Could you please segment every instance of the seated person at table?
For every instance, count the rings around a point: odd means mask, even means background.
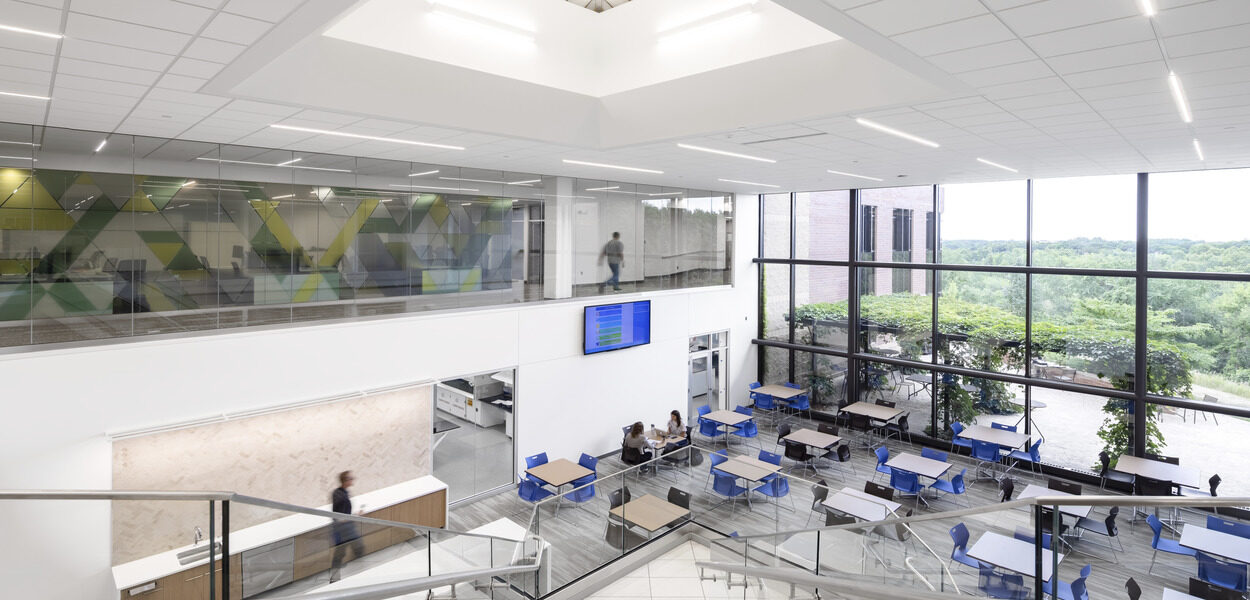
[[[671,417],[667,424],[667,436],[674,437],[684,438],[686,433],[684,425],[681,416],[680,411],[674,410],[670,412]]]
[[[623,447],[637,449],[642,456],[643,461],[651,460],[653,456],[650,445],[644,433],[644,427],[642,422],[637,422],[632,425],[629,431],[625,436],[622,442]]]

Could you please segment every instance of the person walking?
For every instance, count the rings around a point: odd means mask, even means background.
[[[605,244],[600,257],[601,262],[605,257],[611,272],[611,276],[605,281],[599,284],[598,289],[598,293],[603,293],[606,285],[611,284],[615,292],[621,290],[619,281],[620,271],[624,264],[623,244],[620,240],[620,232],[613,232],[611,240]]]
[[[364,553],[364,547],[357,523],[344,520],[335,520],[332,526],[334,549],[331,566],[330,583],[334,583],[340,579],[340,569],[349,544],[354,554],[354,558],[360,558]],[[354,482],[355,478],[351,471],[344,471],[338,475],[340,486],[333,491],[331,496],[333,512],[352,515],[352,503],[348,489]]]

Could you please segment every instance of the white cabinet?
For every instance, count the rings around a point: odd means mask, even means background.
[[[437,409],[462,419],[469,420],[468,409],[473,403],[473,394],[441,383],[435,385],[435,397]]]

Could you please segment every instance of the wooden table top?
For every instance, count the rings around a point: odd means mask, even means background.
[[[830,495],[822,504],[831,509],[867,521],[876,521],[883,520],[891,516],[889,511],[896,511],[902,506],[898,503],[883,499],[849,487],[845,487]]]
[[[1046,496],[1071,496],[1072,494],[1058,490],[1054,490],[1034,484],[1030,484],[1016,498],[1021,499],[1032,498]],[[1092,510],[1092,506],[1060,506],[1059,508],[1061,513],[1077,517],[1087,517]]]
[[[872,403],[860,401],[841,408],[841,412],[845,412],[863,415],[875,419],[883,421],[889,421],[900,415],[904,412],[902,409],[886,407]]]
[[[790,388],[782,385],[770,384],[751,390],[749,392],[762,394],[781,399],[788,399],[806,392],[802,389]]]
[[[689,516],[690,511],[661,498],[647,494],[610,510],[610,513],[621,518],[629,524],[641,527],[652,533],[679,519]]]
[[[781,439],[807,445],[815,448],[828,449],[841,441],[841,437],[805,428],[793,431]]]
[[[667,432],[656,428],[649,431],[646,436],[651,446],[655,448],[661,448],[671,444],[679,443],[685,439],[679,436],[669,436]]]
[[[561,458],[526,470],[526,473],[530,474],[555,487],[559,487],[580,478],[593,474],[593,472],[577,463]]]
[[[780,466],[746,457],[734,457],[716,466],[717,470],[751,481],[760,481],[770,475],[780,471]]]
[[[1193,524],[1184,524],[1178,544],[1182,546],[1233,561],[1250,564],[1250,539],[1209,529]]]
[[[1034,544],[992,532],[985,532],[967,551],[968,556],[989,564],[1030,577],[1035,575],[1035,551]],[[1050,580],[1052,573],[1052,550],[1043,549],[1043,580]],[[1058,559],[1060,563],[1066,556],[1060,552]]]
[[[1126,455],[1122,455],[1117,459],[1115,470],[1134,475],[1172,482],[1185,487],[1196,488],[1201,488],[1201,479],[1199,470],[1191,467],[1184,467],[1160,461]]]
[[[736,425],[753,418],[751,416],[729,410],[717,410],[704,415],[703,418],[725,425]]]
[[[1025,434],[978,425],[972,425],[967,427],[959,433],[959,437],[986,442],[994,443],[1006,448],[1018,449],[1028,445],[1030,437]]]
[[[915,473],[922,476],[934,479],[938,479],[950,469],[951,465],[946,462],[906,453],[901,453],[893,456],[886,462],[886,466]]]

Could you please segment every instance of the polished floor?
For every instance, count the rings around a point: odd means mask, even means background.
[[[491,427],[481,427],[442,411],[435,410],[436,417],[460,425],[456,429],[434,434],[433,470],[436,477],[448,485],[448,498],[450,502],[455,502],[500,486],[513,483],[513,453],[512,438],[507,436],[503,424]]]

